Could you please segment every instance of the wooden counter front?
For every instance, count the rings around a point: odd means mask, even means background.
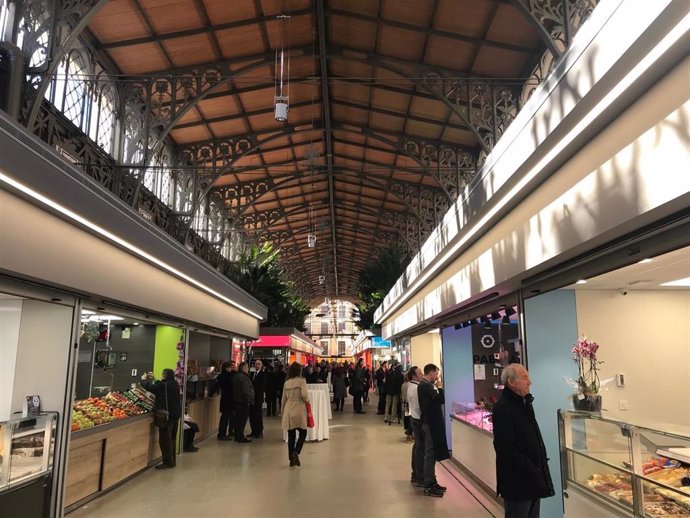
[[[96,493],[110,488],[151,465],[160,457],[157,430],[152,423],[152,414],[147,414],[72,433],[70,444],[65,501],[65,506],[68,507]]]
[[[190,417],[198,424],[200,430],[195,439],[196,443],[218,433],[218,429],[220,416],[220,396],[214,396],[210,398],[195,400],[188,403]]]

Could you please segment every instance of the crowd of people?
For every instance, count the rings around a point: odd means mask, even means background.
[[[263,437],[263,404],[265,400],[267,417],[282,416],[281,424],[288,437],[288,456],[291,467],[301,466],[299,457],[307,435],[309,394],[307,383],[326,383],[331,384],[335,411],[343,411],[347,394],[353,395],[353,409],[356,414],[363,414],[362,401],[368,399],[372,386],[378,395],[378,411],[388,425],[400,423],[402,418],[407,439],[414,442],[411,453],[411,482],[422,489],[425,496],[443,497],[447,488],[437,483],[435,463],[449,458],[444,410],[445,398],[437,366],[430,363],[422,369],[414,365],[405,374],[397,362],[383,362],[373,375],[361,358],[355,363],[324,362],[303,366],[293,362],[285,373],[282,365],[255,359],[251,374],[249,363],[225,362],[215,385],[221,394],[218,439],[247,443]],[[531,383],[527,370],[521,364],[510,364],[503,369],[501,379],[504,389],[493,411],[493,430],[497,472],[497,493],[504,498],[505,518],[539,518],[540,499],[554,495],[554,487],[550,476],[545,447],[532,406],[533,397],[529,391]],[[159,425],[159,442],[163,462],[155,468],[162,469],[175,468],[176,462],[174,446],[180,418],[184,419],[183,450],[192,452],[198,450],[193,444],[194,435],[199,429],[186,411],[182,413],[178,387],[172,369],[164,369],[162,380],[154,383],[151,372],[142,376],[142,385],[155,394],[155,413],[165,410],[165,420]],[[244,436],[247,419],[250,423],[251,435]]]

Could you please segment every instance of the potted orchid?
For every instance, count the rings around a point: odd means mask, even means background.
[[[575,383],[577,392],[573,396],[573,400],[575,409],[584,411],[597,412],[601,412],[601,396],[598,394],[602,384],[599,377],[599,367],[603,362],[598,360],[597,353],[599,349],[599,344],[592,340],[589,340],[586,336],[582,336],[572,348],[572,355],[573,359],[578,366],[578,377]]]

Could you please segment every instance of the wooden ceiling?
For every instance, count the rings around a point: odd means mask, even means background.
[[[217,178],[213,187],[220,193],[230,192],[233,185],[270,181],[269,190],[242,208],[244,221],[255,221],[267,214],[274,214],[265,226],[246,228],[252,236],[276,241],[297,283],[313,297],[356,297],[358,272],[388,241],[402,234],[402,224],[396,225],[391,214],[414,221],[413,206],[399,194],[402,187],[423,187],[441,192],[437,179],[394,144],[407,137],[447,144],[479,154],[482,147],[476,135],[450,107],[419,85],[420,66],[434,67],[451,77],[473,77],[521,83],[545,50],[535,28],[508,0],[111,0],[88,25],[100,56],[128,76],[199,74],[201,69],[223,63],[232,71],[247,70],[199,101],[173,127],[168,136],[177,148],[218,143],[249,134],[262,144],[232,164],[237,168]],[[287,32],[290,84],[288,122],[274,120],[275,53],[281,45],[283,31]],[[310,250],[306,244],[307,232],[316,228],[317,246]],[[319,285],[321,273],[328,281]],[[244,202],[228,200],[228,206]],[[284,12],[290,19],[277,18]]]

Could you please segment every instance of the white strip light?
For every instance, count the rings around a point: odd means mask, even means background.
[[[378,322],[383,322],[418,290],[433,275],[439,270],[440,266],[449,259],[472,238],[481,231],[486,224],[491,219],[511,201],[560,153],[610,105],[619,97],[678,40],[690,29],[690,14],[688,14],[633,68],[626,75],[606,96],[602,99],[530,170],[478,221],[472,225],[466,234],[439,258],[431,268],[414,282],[396,302],[382,314]]]
[[[660,284],[660,286],[667,287],[690,287],[690,277],[682,279],[681,279]]]
[[[0,171],[0,181],[5,183],[61,213],[71,219],[83,225],[141,257],[155,264],[165,270],[223,301],[262,321],[261,316],[209,287],[145,251],[76,213],[5,174]]]

